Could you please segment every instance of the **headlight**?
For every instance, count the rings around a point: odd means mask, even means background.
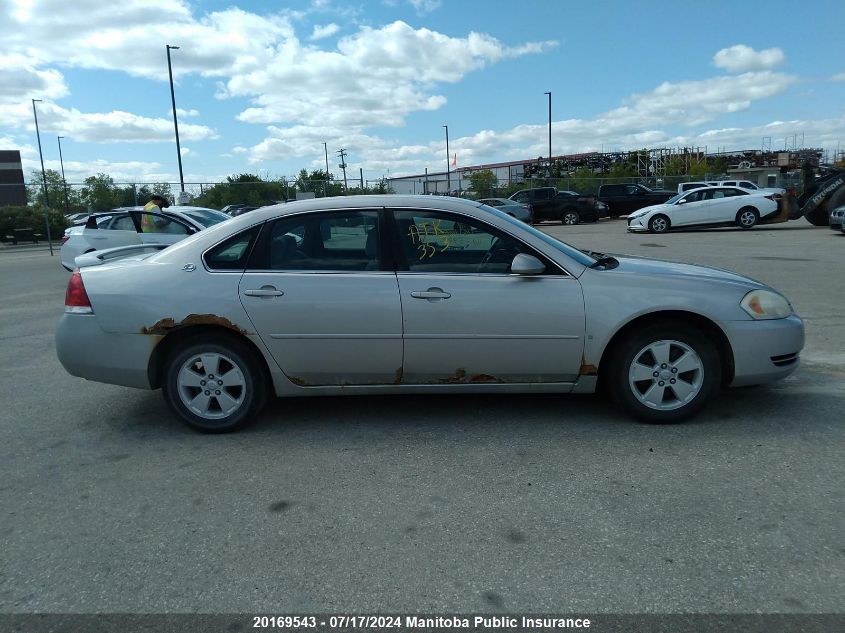
[[[787,299],[778,293],[767,290],[754,290],[745,295],[740,304],[743,310],[755,319],[778,319],[790,316],[793,312],[792,306]]]

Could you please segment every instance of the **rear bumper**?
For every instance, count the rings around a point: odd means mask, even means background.
[[[752,321],[732,321],[725,324],[734,355],[734,378],[730,386],[743,386],[763,384],[781,379],[793,373],[799,365],[799,354],[804,345],[804,323],[796,314],[783,319]]]
[[[150,389],[148,370],[150,356],[160,337],[139,334],[117,333],[105,332],[99,325],[96,315],[66,314],[61,317],[56,330],[55,340],[58,359],[67,372],[72,375],[94,381],[139,388]]]

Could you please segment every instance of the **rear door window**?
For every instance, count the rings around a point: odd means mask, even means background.
[[[262,239],[263,251],[249,267],[280,271],[356,271],[381,270],[382,263],[378,211],[367,211],[349,210],[325,213],[305,214],[278,219],[269,226],[267,240]]]

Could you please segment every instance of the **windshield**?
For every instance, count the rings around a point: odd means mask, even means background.
[[[670,204],[674,204],[686,195],[687,191],[677,195],[669,199],[663,203],[668,205]]]
[[[583,252],[539,230],[534,227],[496,209],[487,205],[482,205],[485,210],[517,227],[527,231],[544,242],[550,245],[584,266],[588,267],[594,264],[597,260]]]
[[[224,221],[230,219],[230,216],[220,211],[210,209],[196,208],[197,209],[184,210],[180,210],[180,212],[201,224],[206,228]]]

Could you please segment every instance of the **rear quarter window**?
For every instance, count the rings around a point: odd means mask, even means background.
[[[262,225],[257,225],[228,238],[205,253],[203,257],[206,267],[212,270],[244,270],[252,249],[260,232]]]

